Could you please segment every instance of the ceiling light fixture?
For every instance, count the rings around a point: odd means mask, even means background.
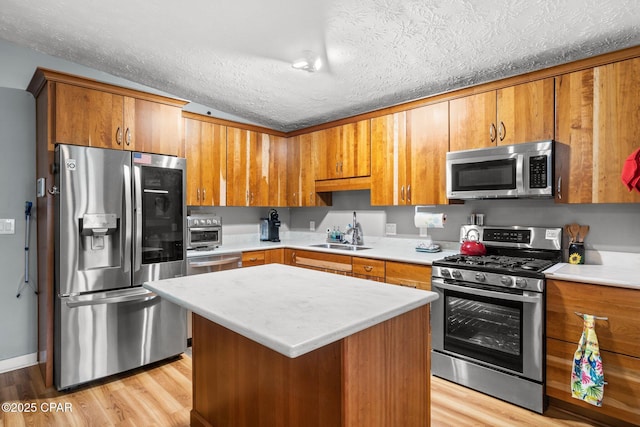
[[[292,64],[292,68],[297,69],[304,70],[308,72],[314,72],[319,70],[322,66],[322,61],[320,57],[311,51],[304,51],[302,57],[296,60]]]

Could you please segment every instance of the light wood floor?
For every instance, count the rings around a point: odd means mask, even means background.
[[[7,413],[3,411],[0,421],[0,427],[41,426],[188,426],[191,403],[191,359],[186,355],[175,360],[144,369],[139,369],[128,375],[120,375],[107,381],[103,380],[67,393],[59,393],[53,388],[44,389],[39,369],[35,366],[0,374],[0,402],[30,405],[35,404],[36,412]],[[566,426],[581,427],[598,425],[575,417],[553,408],[542,416],[432,376],[432,426],[493,426],[497,427],[538,426]],[[42,404],[49,408],[51,404],[60,404],[60,408],[64,410],[64,404],[71,404],[72,411],[60,412],[42,411]]]

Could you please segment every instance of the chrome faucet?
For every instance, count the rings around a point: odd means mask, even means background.
[[[353,218],[351,226],[347,230],[345,234],[351,234],[352,238],[351,239],[351,244],[356,245],[363,245],[363,233],[361,225],[357,221],[356,217],[356,213],[354,210],[353,214]]]

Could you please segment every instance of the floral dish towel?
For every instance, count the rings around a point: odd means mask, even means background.
[[[603,398],[605,381],[604,380],[602,361],[600,354],[598,341],[595,330],[595,319],[593,315],[583,314],[584,323],[583,330],[574,358],[571,379],[572,397],[582,400],[597,407],[601,407]]]

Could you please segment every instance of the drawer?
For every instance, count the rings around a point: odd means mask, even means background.
[[[246,267],[265,264],[265,251],[251,251],[247,252],[242,252],[242,267]]]
[[[368,276],[381,278],[385,278],[385,263],[383,260],[379,260],[356,257],[352,257],[352,261],[353,273],[362,276]]]
[[[606,351],[601,351],[605,381],[608,383],[604,389],[603,407],[598,408],[587,403],[571,397],[571,389],[570,380],[574,353],[577,348],[578,335],[575,342],[570,343],[553,339],[547,339],[546,384],[546,395],[564,401],[582,410],[591,411],[636,424],[640,418],[640,359]]]
[[[301,250],[291,250],[287,249],[287,255],[285,258],[285,263],[296,266],[310,268],[325,271],[344,273],[352,273],[352,263],[351,256],[333,254],[320,252]]]
[[[385,281],[388,283],[406,286],[427,290],[431,290],[431,266],[390,261],[386,261]]]
[[[601,317],[607,317],[608,320],[596,320],[596,331],[601,349],[636,357],[640,357],[640,323],[637,316],[640,311],[640,290],[553,280],[548,280],[546,285],[547,301],[547,337],[576,343],[582,333],[583,321],[575,312],[591,314]]]

